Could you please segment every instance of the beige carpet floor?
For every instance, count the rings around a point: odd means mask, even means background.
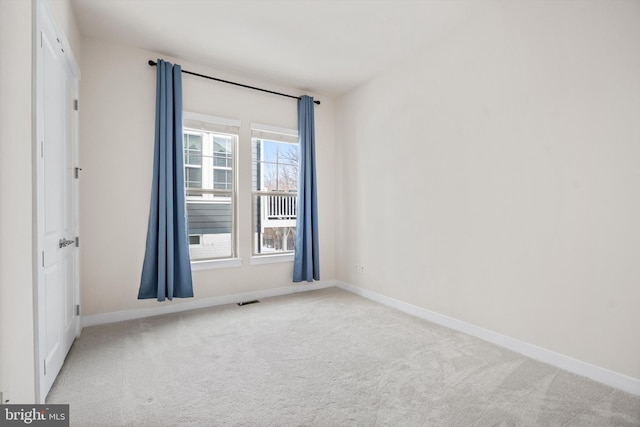
[[[260,303],[240,307],[232,305],[86,328],[73,346],[63,368],[48,397],[47,403],[69,403],[72,426],[428,426],[640,426],[640,398],[530,359],[472,337],[426,322],[338,289],[332,288],[264,300]]]

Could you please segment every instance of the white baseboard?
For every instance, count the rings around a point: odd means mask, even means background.
[[[451,329],[456,330],[508,349],[526,356],[578,375],[583,376],[612,387],[640,397],[640,379],[631,377],[557,353],[553,351],[462,321],[398,300],[385,296],[381,294],[336,280],[337,287],[420,318]]]
[[[303,292],[337,286],[336,282],[332,280],[301,284],[296,284],[277,288],[253,291],[217,297],[198,299],[192,299],[155,307],[128,310],[85,316],[82,317],[81,322],[82,327],[86,327],[154,316],[191,310],[216,306],[252,300]]]

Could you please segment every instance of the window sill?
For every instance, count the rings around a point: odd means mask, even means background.
[[[238,258],[231,258],[227,259],[219,259],[209,260],[191,261],[191,267],[192,271],[205,270],[224,268],[238,267],[242,267],[242,259]]]
[[[268,255],[262,255],[254,256],[250,258],[250,265],[259,265],[276,263],[289,262],[293,262],[294,258],[294,253],[284,253],[286,254]]]

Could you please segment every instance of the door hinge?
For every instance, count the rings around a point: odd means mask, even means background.
[[[75,246],[78,247],[79,247],[79,236],[76,236],[75,241]]]
[[[43,146],[44,142],[45,141],[41,140],[41,157],[44,157],[44,148]]]
[[[75,306],[75,315],[78,316],[80,315],[80,306],[79,304]]]
[[[44,370],[44,374],[46,377],[46,360],[47,359],[43,360]]]
[[[78,99],[74,99],[74,104],[73,102],[74,108],[75,109],[73,110],[78,111],[79,108],[79,104]]]
[[[42,265],[44,268],[45,264],[45,253],[46,252],[42,251]]]
[[[81,169],[83,168],[75,167],[75,178],[78,179],[79,177],[79,171],[83,170]]]

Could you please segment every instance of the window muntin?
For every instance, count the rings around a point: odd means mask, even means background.
[[[278,140],[275,135],[273,138],[257,137],[252,138],[253,166],[253,190],[252,194],[253,220],[253,234],[254,238],[253,249],[254,255],[285,253],[294,251],[297,213],[297,196],[299,153],[299,144],[284,140]]]
[[[192,260],[232,258],[236,256],[235,233],[236,228],[235,197],[235,157],[238,135],[234,134],[192,128],[184,126],[185,182],[187,197],[187,214],[190,255]]]

